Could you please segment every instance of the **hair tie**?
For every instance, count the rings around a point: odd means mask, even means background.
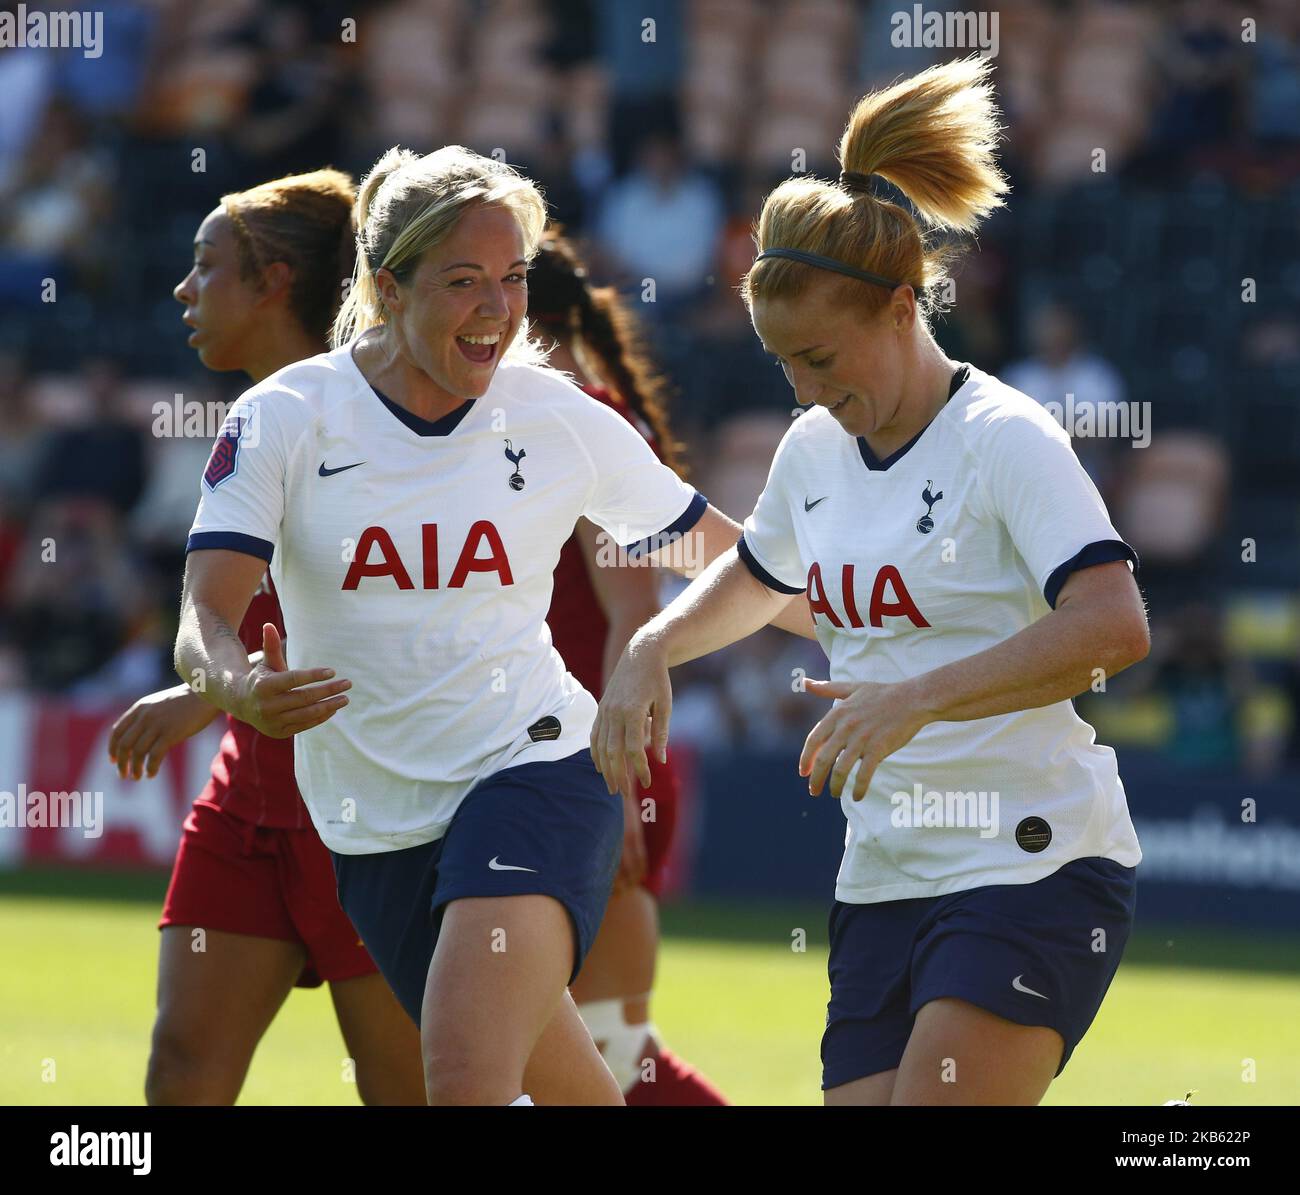
[[[877,176],[873,174],[854,171],[841,171],[837,180],[846,190],[873,194],[873,181]]]

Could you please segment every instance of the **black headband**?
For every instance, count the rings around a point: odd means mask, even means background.
[[[862,270],[832,258],[800,250],[784,248],[773,248],[762,251],[755,259],[755,263],[770,258],[783,258],[833,271],[893,290],[901,284],[877,274]]]

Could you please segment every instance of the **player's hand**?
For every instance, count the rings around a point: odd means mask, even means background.
[[[648,867],[647,852],[639,798],[635,796],[624,795],[624,832],[622,854],[613,889],[615,893],[639,886],[645,878]]]
[[[197,733],[210,723],[220,711],[183,684],[172,688],[150,694],[136,701],[112,726],[108,743],[108,754],[122,778],[156,777],[167,752],[177,744]]]
[[[862,760],[851,794],[855,802],[864,798],[878,764],[909,742],[928,720],[904,699],[902,686],[893,684],[857,683],[805,680],[803,690],[819,697],[843,699],[813,727],[806,740],[799,762],[799,775],[809,777],[809,794],[818,796],[829,772],[831,796],[840,798],[848,775],[857,761]]]
[[[653,741],[653,749],[662,762],[666,756],[672,697],[665,654],[653,640],[646,640],[637,635],[629,642],[605,688],[591,735],[591,754],[611,793],[618,791],[627,796],[635,796],[635,778],[647,789],[652,785],[645,747]]]
[[[269,737],[285,738],[323,723],[349,703],[345,691],[351,687],[351,680],[334,679],[334,669],[325,668],[288,670],[281,639],[273,623],[265,623],[263,629],[263,658],[253,665],[240,683],[233,716]]]

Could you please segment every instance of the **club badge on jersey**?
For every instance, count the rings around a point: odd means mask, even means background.
[[[505,456],[515,468],[514,473],[510,476],[508,484],[512,490],[519,491],[524,488],[525,481],[519,469],[519,464],[526,456],[526,450],[521,448],[517,454],[513,451],[510,439],[505,439]]]
[[[932,480],[927,480],[926,486],[921,495],[922,499],[927,505],[927,511],[918,521],[916,526],[919,533],[928,534],[933,530],[935,522],[932,516],[933,506],[944,497],[942,490],[933,495],[931,488],[933,484]]]

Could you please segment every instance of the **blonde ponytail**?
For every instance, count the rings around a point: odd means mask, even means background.
[[[993,159],[1000,129],[987,60],[973,57],[935,66],[861,99],[855,106],[837,150],[844,176],[837,185],[812,178],[788,179],[766,197],[754,234],[759,253],[778,248],[828,259],[879,279],[878,284],[840,274],[835,301],[859,303],[870,313],[885,305],[891,292],[885,282],[912,286],[924,316],[937,306],[933,294],[945,277],[951,247],[931,242],[930,230],[973,233],[982,218],[1001,205],[1009,186]],[[822,272],[805,261],[767,257],[757,262],[742,281],[742,297],[750,309],[756,299],[794,299]],[[895,185],[913,205],[916,214],[875,194],[867,181],[873,174]]]
[[[838,148],[838,157],[844,171],[879,175],[899,187],[928,225],[972,233],[980,220],[1000,204],[1009,186],[993,160],[999,129],[988,61],[977,56],[932,67],[884,90],[866,95],[856,104]]]
[[[356,254],[350,285],[333,324],[331,342],[334,348],[348,342],[363,331],[383,322],[384,310],[374,279],[374,270],[369,266],[366,248],[366,232],[371,208],[376,194],[385,181],[398,169],[419,159],[419,155],[413,151],[393,146],[381,156],[364,178],[357,194],[353,210],[356,233]]]

